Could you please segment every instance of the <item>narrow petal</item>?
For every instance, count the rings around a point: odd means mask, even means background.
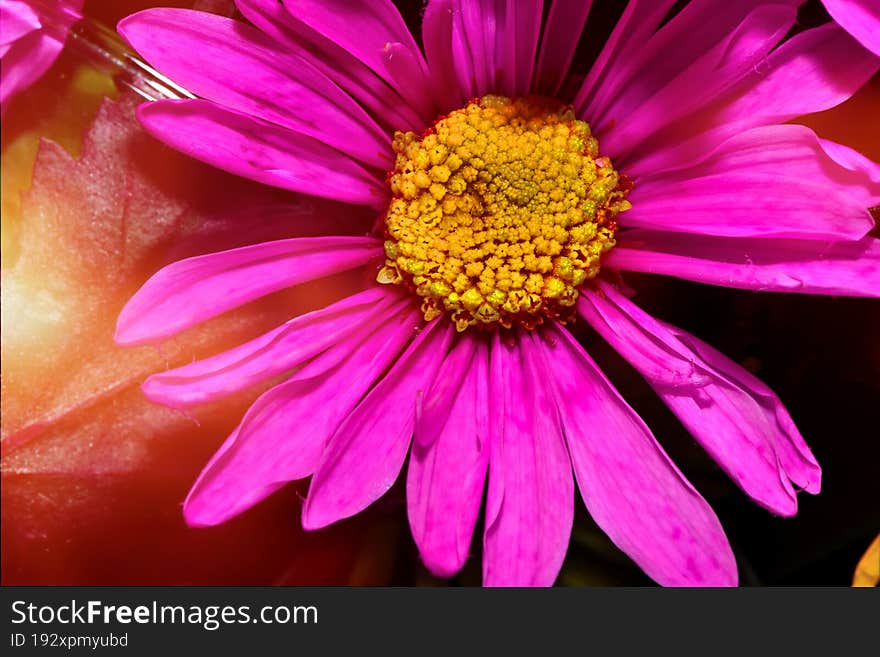
[[[118,344],[131,345],[160,340],[242,304],[284,288],[364,265],[382,253],[381,243],[370,237],[316,237],[279,240],[178,261],[160,270],[129,300],[118,318],[115,339]]]
[[[419,116],[400,95],[378,75],[344,49],[294,18],[279,0],[236,0],[236,6],[247,19],[267,35],[284,44],[285,50],[307,61],[338,85],[391,130],[424,130],[425,118]]]
[[[143,394],[153,401],[174,407],[181,407],[210,401],[268,379],[300,364],[345,340],[355,331],[373,327],[385,319],[386,315],[400,310],[401,300],[399,296],[389,292],[383,287],[372,287],[365,291],[324,308],[295,318],[257,338],[220,354],[151,376],[142,386]]]
[[[609,99],[601,114],[590,117],[591,124],[599,136],[602,147],[619,161],[625,161],[628,155],[666,127],[708,105],[763,62],[769,53],[795,24],[797,9],[789,4],[760,5],[750,12],[746,10],[756,2],[725,3],[723,11],[716,9],[711,20],[687,10],[710,3],[692,3],[656,36],[639,56],[643,61],[643,67],[635,72],[632,79]],[[688,18],[686,46],[679,49],[677,39],[670,42],[668,32]],[[693,47],[694,38],[690,35],[701,35],[697,38],[705,50],[690,51],[688,59],[681,56]]]
[[[62,48],[62,44],[56,40],[46,37],[42,31],[35,31],[25,35],[17,41],[6,48],[2,55],[2,76],[0,76],[0,106],[5,108],[6,104],[12,97],[30,86],[47,72],[59,54]]]
[[[603,95],[611,95],[612,85],[624,79],[618,72],[619,67],[630,61],[635,53],[639,52],[657,28],[670,9],[675,4],[675,0],[629,0],[623,13],[603,47],[596,61],[591,68],[575,97],[574,106],[579,115],[591,120],[604,100],[596,100]]]
[[[742,368],[690,335],[653,318],[634,305],[610,284],[601,281],[596,291],[586,289],[578,304],[579,313],[629,362],[641,373],[694,437],[743,490],[760,504],[779,515],[792,516],[798,507],[793,484],[812,493],[819,491],[821,471],[779,398],[770,390]]]
[[[848,146],[824,139],[818,140],[826,154],[830,157],[839,165],[854,173],[854,182],[865,186],[863,199],[869,207],[880,204],[880,164],[873,161]]]
[[[880,5],[874,0],[823,0],[824,5],[833,19],[852,35],[867,49],[880,57]]]
[[[533,92],[555,97],[567,76],[592,4],[592,0],[552,0],[542,38],[534,77]]]
[[[880,296],[880,240],[870,237],[854,242],[838,242],[753,238],[739,239],[642,230],[622,232],[618,238],[618,245],[603,259],[603,264],[612,269],[667,275],[708,284],[760,291],[875,297]]]
[[[792,178],[828,187],[830,192],[847,194],[867,209],[880,200],[880,166],[845,146],[821,139],[809,128],[801,125],[787,124],[756,127],[735,135],[701,157],[678,169],[640,178],[638,186],[644,188],[656,188],[659,192],[673,189],[682,179],[733,173],[750,173],[784,180]]]
[[[417,410],[414,439],[407,475],[407,510],[412,534],[425,564],[432,573],[440,577],[450,577],[459,571],[467,558],[484,488],[489,455],[488,424],[490,410],[488,396],[488,350],[484,341],[463,336],[443,364],[432,387]]]
[[[802,115],[829,109],[848,99],[880,68],[880,60],[833,23],[802,32],[781,45],[730,90],[709,106],[681,119],[667,129],[655,134],[638,149],[616,164],[624,166],[630,176],[653,174],[694,161],[733,135],[753,127],[783,123]]]
[[[14,0],[4,0],[0,5],[0,24],[2,28],[0,32],[0,46],[7,46],[20,39],[27,34],[41,28],[41,24],[39,18],[27,3]]]
[[[874,222],[864,203],[837,187],[787,175],[767,175],[759,171],[749,172],[733,171],[690,178],[687,170],[671,178],[636,187],[628,197],[634,208],[619,217],[622,226],[730,237],[764,237],[826,240],[831,241],[858,240],[870,232]]]
[[[412,437],[417,400],[431,384],[447,353],[454,334],[452,324],[442,317],[423,328],[389,372],[343,422],[331,439],[311,484],[301,520],[305,529],[318,529],[360,512],[387,492],[396,479],[403,465]]]
[[[434,106],[428,93],[429,89],[426,64],[420,50],[394,4],[389,0],[298,0],[294,2],[281,2],[291,16],[349,53],[383,78],[414,108],[429,119],[433,118]],[[388,44],[398,43],[410,54],[405,59],[405,70],[394,70],[388,66],[385,50]]]
[[[50,25],[43,25],[40,17],[29,3],[12,0],[4,0],[0,5],[0,59],[2,63],[2,75],[0,79],[0,111],[5,111],[5,106],[12,96],[25,89],[46,73],[60,53],[71,25],[80,19],[83,0],[66,0],[53,5],[42,7],[43,17],[49,17]]]
[[[386,322],[375,331],[361,329],[298,372],[290,379],[262,395],[250,408],[241,423],[207,465],[192,488],[184,505],[184,514],[188,525],[199,526],[219,524],[249,508],[288,482],[306,477],[314,472],[329,438],[410,339],[417,315],[411,311],[388,316]]]
[[[456,77],[456,58],[454,54],[450,56],[453,51],[453,0],[431,0],[425,8],[422,24],[422,37],[432,85],[436,90],[440,112],[447,112],[464,104],[464,99]]]
[[[449,7],[451,14],[450,30],[453,64],[462,95],[469,98],[491,93],[512,96],[526,95],[530,91],[542,17],[542,0],[452,0]]]
[[[543,0],[507,0],[502,3],[497,2],[489,3],[497,7],[503,7],[503,14],[500,18],[495,31],[495,56],[494,67],[497,75],[496,82],[507,96],[523,96],[529,93],[534,70],[542,18]]]
[[[180,101],[158,101],[141,105],[138,110],[139,119],[150,133],[171,146],[195,158],[234,174],[269,185],[321,197],[363,205],[378,205],[386,196],[379,175],[367,170],[346,155],[313,138],[222,107],[204,99]]]
[[[570,537],[573,517],[574,487],[570,459],[564,443],[559,417],[547,383],[550,377],[532,333],[519,331],[509,345],[495,335],[490,358],[500,361],[505,399],[502,434],[491,449],[486,525],[484,537],[483,582],[485,586],[550,586],[555,581],[564,559]]]
[[[494,62],[495,33],[498,28],[498,20],[492,4],[488,2],[461,0],[453,0],[452,19],[452,58],[461,91],[466,98],[482,96],[490,92],[495,85],[495,72],[492,66]]]
[[[333,82],[304,59],[286,52],[285,47],[246,23],[204,12],[182,9],[149,9],[127,17],[117,25],[119,32],[153,66],[192,93],[234,110],[314,138],[361,161],[384,170],[392,163],[389,137],[359,105]]]
[[[671,461],[640,418],[626,403],[579,344],[565,330],[551,326],[541,343],[552,381],[578,486],[586,506],[594,519],[617,546],[627,554],[654,580],[666,586],[731,586],[737,584],[737,567],[729,544],[715,513]]]

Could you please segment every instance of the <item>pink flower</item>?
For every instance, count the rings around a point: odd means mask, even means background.
[[[83,0],[56,0],[52,2],[44,2],[9,0],[0,0],[0,64],[2,71],[0,78],[0,107],[4,108],[11,97],[28,87],[43,75],[52,65],[62,50],[70,26],[80,18]]]
[[[543,2],[433,0],[425,9],[420,50],[391,1],[238,0],[238,8],[255,26],[187,10],[151,10],[126,18],[119,31],[152,65],[202,99],[148,103],[139,110],[145,128],[165,142],[211,164],[270,185],[374,208],[379,220],[371,235],[282,240],[185,260],[159,271],[129,302],[118,320],[117,341],[126,345],[157,341],[270,292],[347,270],[385,265],[361,293],[297,318],[231,351],[153,376],[142,386],[149,399],[175,407],[197,404],[284,373],[288,378],[259,398],[199,477],[184,506],[190,525],[218,524],[255,504],[289,481],[312,476],[301,522],[313,530],[362,511],[393,486],[409,453],[406,490],[411,531],[428,569],[449,577],[463,566],[486,487],[483,571],[486,585],[552,585],[561,567],[573,522],[575,484],[595,522],[651,577],[665,585],[734,585],[737,565],[716,515],[562,323],[578,316],[594,328],[642,374],[697,440],[744,491],[773,514],[794,515],[797,490],[818,493],[821,470],[778,397],[751,374],[695,337],[646,314],[621,291],[620,271],[650,272],[736,288],[857,296],[880,295],[880,249],[867,208],[880,200],[880,167],[844,146],[828,142],[788,120],[840,104],[874,74],[880,61],[832,23],[780,42],[795,23],[797,2],[694,1],[664,24],[674,0],[631,1],[585,79],[568,73],[591,3],[553,0],[541,30]],[[565,97],[574,111],[559,104],[527,94]]]
[[[834,20],[839,24],[868,49],[880,57],[880,2],[876,0],[823,0],[824,5]]]

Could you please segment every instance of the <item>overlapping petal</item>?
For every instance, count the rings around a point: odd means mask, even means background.
[[[533,335],[519,330],[511,340],[494,335],[491,350],[493,389],[492,409],[502,412],[499,431],[493,437],[491,445],[484,539],[483,584],[487,586],[550,586],[555,581],[564,559],[572,527],[574,486],[569,456],[562,435],[562,429],[547,382],[550,377]]]
[[[429,122],[436,110],[431,92],[427,68],[423,55],[391,0],[298,0],[294,2],[281,3],[294,19],[348,53],[391,85],[395,91]]]
[[[330,437],[412,337],[412,328],[420,319],[411,310],[389,315],[378,329],[368,325],[358,326],[353,336],[335,345],[285,382],[265,393],[252,405],[239,425],[207,465],[190,491],[184,506],[184,515],[190,525],[201,526],[221,523],[262,500],[287,482],[308,476],[315,471]]]
[[[538,341],[547,364],[552,363],[551,383],[578,485],[585,504],[593,518],[619,548],[632,558],[645,572],[660,584],[672,586],[728,586],[737,584],[737,567],[728,541],[714,512],[671,461],[642,421],[620,396],[593,361],[566,330],[553,326],[547,329],[543,339]]]
[[[417,400],[431,384],[445,357],[455,332],[450,323],[436,320],[423,328],[385,376],[347,417],[330,440],[311,483],[302,518],[305,529],[318,529],[360,512],[387,492],[398,476],[410,445],[414,426]]]
[[[389,84],[362,62],[340,46],[311,29],[304,23],[295,19],[278,0],[236,0],[236,5],[243,15],[263,32],[282,44],[285,51],[304,59],[336,83],[381,122],[392,130],[420,130],[424,128],[426,118],[420,116]]]
[[[389,136],[358,103],[302,57],[284,52],[280,44],[248,24],[205,12],[182,9],[150,9],[130,16],[119,23],[118,30],[129,43],[156,68],[192,93],[228,108],[314,138],[369,165],[385,170],[391,165]],[[179,52],[188,52],[188,57],[181,58]]]
[[[795,125],[778,125],[755,128],[737,134],[686,167],[640,178],[629,199],[634,208],[620,216],[621,225],[658,230],[730,237],[769,237],[833,241],[860,240],[875,224],[867,208],[880,194],[876,180],[876,165],[851,153],[833,150],[833,145],[824,143],[808,128]],[[829,150],[845,163],[837,162]]]
[[[61,52],[69,29],[80,17],[84,0],[62,0],[42,8],[43,16],[37,14],[29,3],[16,0],[3,0],[0,4],[0,62],[2,69],[0,80],[0,111],[4,111],[7,104],[12,97],[32,84],[47,72]]]
[[[651,186],[646,185],[634,190],[630,198],[634,208],[620,218],[621,225],[659,230],[726,237],[769,237],[833,241],[860,240],[875,225],[864,203],[837,188],[790,176],[769,176],[760,172],[725,172],[692,178],[684,175]]]
[[[316,237],[278,240],[178,261],[157,272],[129,301],[119,315],[115,339],[118,344],[131,345],[160,340],[254,299],[278,290],[360,266],[382,254],[381,243],[370,237]]]
[[[482,498],[488,463],[489,449],[488,350],[483,340],[461,339],[444,362],[433,384],[417,408],[414,436],[407,476],[407,510],[412,534],[425,564],[434,575],[449,577],[461,570],[467,557]]]
[[[830,191],[846,195],[866,208],[880,201],[880,166],[848,147],[821,139],[809,127],[793,124],[784,124],[758,127],[740,132],[678,169],[639,177],[639,187],[646,188],[655,195],[663,189],[668,193],[675,193],[674,185],[683,180],[708,176],[734,173],[739,174],[748,173],[766,176],[770,183],[782,179],[796,179],[824,187]]]
[[[470,98],[490,94],[500,94],[510,96],[526,95],[530,92],[541,26],[543,1],[539,0],[442,0],[429,3],[423,28],[427,55],[432,68],[445,80],[454,79],[459,91],[455,96],[459,98]],[[441,102],[441,106],[451,108],[448,102]]]
[[[871,237],[849,242],[810,240],[748,238],[741,239],[643,230],[633,230],[620,235],[618,244],[604,261],[605,266],[616,269],[666,275],[720,286],[759,291],[874,297],[880,296],[880,240]]]
[[[616,90],[607,102],[607,107],[587,114],[600,137],[603,148],[621,161],[640,144],[676,121],[708,105],[761,63],[794,24],[797,13],[792,3],[763,5],[753,2],[727,3],[724,9],[713,8],[711,20],[706,14],[706,3],[691,3],[653,38],[645,49],[628,62],[632,77],[625,85],[626,73],[618,72],[614,79]],[[700,35],[686,39],[686,48],[670,47],[685,35]],[[749,13],[745,10],[757,4]],[[701,5],[705,11],[696,11]]]
[[[227,171],[268,185],[330,199],[365,205],[378,205],[386,196],[381,177],[376,173],[363,167],[349,156],[313,138],[225,108],[206,100],[153,101],[141,106],[137,114],[145,128],[162,141],[195,158]]]
[[[778,397],[748,372],[692,336],[655,319],[634,305],[609,283],[600,282],[595,290],[585,290],[578,304],[578,311],[622,356],[640,372],[695,438],[743,490],[759,503],[779,515],[791,516],[798,510],[794,485],[815,494],[819,490],[821,470]]]
[[[592,5],[592,0],[552,0],[548,11],[546,23],[542,34],[540,48],[535,68],[532,92],[552,96],[556,95],[561,88],[567,76]]]
[[[783,123],[803,115],[832,108],[850,97],[872,77],[880,67],[880,60],[836,25],[830,24],[802,32],[780,45],[727,92],[707,106],[681,119],[663,131],[646,133],[643,140],[628,153],[611,153],[631,176],[654,174],[692,162],[734,135],[753,127]]]
[[[669,10],[674,6],[676,0],[629,0],[622,14],[580,87],[574,100],[574,107],[581,116],[592,117],[600,103],[605,102],[602,97],[610,94],[609,86],[622,77],[619,69],[630,57],[645,47],[645,43],[656,30]]]
[[[863,45],[880,57],[880,5],[874,0],[823,0],[823,3],[834,20],[850,33]]]
[[[298,316],[273,330],[239,346],[211,357],[151,376],[142,386],[144,394],[151,400],[175,407],[179,407],[206,402],[242,389],[293,368],[362,330],[373,328],[383,320],[386,314],[394,315],[407,300],[402,300],[395,290],[371,288],[322,309]]]

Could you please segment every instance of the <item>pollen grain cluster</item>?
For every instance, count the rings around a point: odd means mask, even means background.
[[[571,108],[551,99],[532,97],[513,99],[487,95],[440,119],[421,136],[411,132],[396,132],[393,143],[397,163],[388,176],[392,195],[385,219],[385,264],[378,276],[379,282],[404,284],[423,298],[422,307],[426,321],[447,312],[460,332],[470,327],[511,326],[516,323],[531,329],[546,318],[568,319],[578,294],[577,287],[598,273],[602,255],[614,245],[616,214],[630,207],[625,197],[629,187],[606,157],[599,157],[598,144],[586,123],[576,119]]]

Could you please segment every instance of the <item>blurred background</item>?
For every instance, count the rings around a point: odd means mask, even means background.
[[[128,297],[159,267],[179,258],[276,238],[315,234],[312,216],[333,217],[340,234],[365,232],[373,218],[345,206],[275,190],[228,175],[181,156],[144,134],[133,115],[140,100],[111,69],[96,64],[76,42],[84,28],[76,26],[67,47],[45,77],[11,102],[2,120],[2,575],[2,584],[307,585],[479,585],[481,526],[465,571],[449,582],[433,579],[421,565],[408,531],[402,486],[398,486],[366,512],[323,531],[308,533],[298,528],[305,483],[289,486],[241,516],[219,527],[190,529],[182,522],[182,501],[200,470],[265,386],[185,415],[145,401],[138,387],[148,374],[221,350],[260,333],[295,314],[319,307],[358,285],[357,273],[270,296],[155,348],[119,349],[111,343],[116,316]],[[720,517],[734,547],[744,585],[849,585],[858,561],[880,529],[877,410],[880,397],[880,304],[872,300],[755,293],[711,287],[663,278],[627,276],[645,310],[695,334],[763,378],[783,399],[824,470],[822,494],[801,497],[798,517],[781,520],[760,509],[730,483],[635,372],[596,336],[580,326],[575,332]],[[595,527],[579,499],[573,535],[559,585],[652,585],[650,581]],[[876,78],[855,97],[835,110],[801,119],[820,133],[880,161],[880,79]],[[152,5],[192,7],[234,16],[229,0],[150,2],[143,0],[86,0],[84,12],[90,22],[111,27],[124,15]],[[591,29],[578,56],[586,67],[621,11],[622,3],[609,0],[594,3]],[[828,20],[819,2],[809,2],[800,13],[800,28]],[[420,1],[398,2],[412,28],[419,24]]]

